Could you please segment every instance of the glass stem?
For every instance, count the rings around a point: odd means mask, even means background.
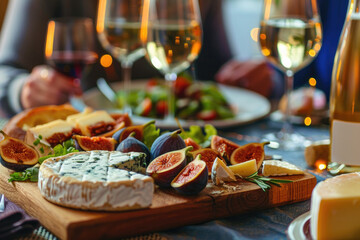
[[[165,74],[165,79],[169,90],[168,99],[168,110],[166,115],[165,118],[166,121],[174,121],[175,117],[175,95],[174,82],[177,78],[177,74],[175,73],[169,73]]]
[[[122,61],[121,64],[122,68],[123,86],[124,96],[123,101],[124,99],[124,104],[123,108],[124,112],[129,114],[130,117],[132,115],[132,111],[131,107],[128,102],[128,97],[130,89],[131,79],[132,62],[126,61]]]
[[[287,138],[285,137],[293,132],[293,131],[290,119],[291,115],[291,105],[290,96],[293,89],[294,72],[290,70],[287,70],[285,73],[285,85],[286,103],[286,109],[285,114],[283,118],[283,126],[281,132],[282,132],[284,137]]]

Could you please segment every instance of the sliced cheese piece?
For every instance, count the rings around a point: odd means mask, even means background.
[[[313,191],[311,201],[311,234],[314,239],[320,240],[324,239],[328,240],[335,239],[359,239],[360,227],[360,173],[350,173],[327,179],[316,186]]]
[[[45,160],[40,166],[38,186],[42,195],[49,201],[63,206],[81,209],[112,211],[135,209],[148,207],[151,205],[154,191],[154,183],[152,178],[129,170],[127,169],[139,170],[146,157],[144,153],[127,153],[103,151],[91,151],[85,152],[72,153],[64,156]]]
[[[39,151],[39,147],[44,149],[47,154],[47,150],[43,148],[46,146],[50,146],[53,147],[60,143],[67,140],[71,138],[74,129],[72,125],[63,120],[56,120],[51,122],[28,129],[25,136],[25,142],[36,147]],[[41,135],[41,144],[33,144]],[[45,152],[39,152],[43,155]]]
[[[218,158],[216,158],[213,164],[211,171],[211,178],[213,182],[215,185],[219,185],[227,181],[236,181],[236,178],[234,174],[226,165],[223,161]]]
[[[83,112],[82,112],[75,114],[69,115],[66,119],[67,122],[75,127],[76,127],[76,123],[77,119],[89,114],[90,113],[92,112],[92,109],[88,107],[86,107]]]
[[[304,174],[304,172],[296,166],[287,162],[278,160],[267,160],[263,162],[262,175],[265,176],[278,176],[291,175]]]
[[[77,118],[75,118],[73,123],[79,130],[80,128],[81,133],[86,136],[92,136],[99,135],[105,132],[111,131],[114,128],[115,124],[115,120],[105,111],[96,111],[88,114],[83,115]]]
[[[254,159],[241,163],[229,166],[229,168],[234,174],[239,176],[242,177],[247,177],[253,174],[258,171],[257,166],[256,160]]]

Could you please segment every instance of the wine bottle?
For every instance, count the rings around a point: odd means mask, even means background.
[[[330,162],[327,168],[331,174],[360,171],[360,71],[359,67],[360,59],[360,13],[359,9],[360,5],[360,0],[350,0],[347,17],[337,51],[335,58],[332,76],[332,80],[330,100],[330,137],[331,141],[330,154]]]

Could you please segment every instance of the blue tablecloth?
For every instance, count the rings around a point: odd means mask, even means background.
[[[288,205],[265,210],[258,211],[209,222],[202,224],[183,227],[176,229],[167,231],[160,234],[171,239],[261,239],[272,240],[287,239],[286,231],[290,223],[297,217],[310,210],[310,200]],[[281,127],[281,123],[273,122],[269,120],[265,119],[249,125],[223,130],[224,135],[231,133],[236,136],[234,133],[261,138],[261,136],[267,133],[279,131]],[[281,155],[283,160],[295,164],[303,169],[307,169],[316,176],[318,182],[329,176],[326,171],[320,172],[314,170],[308,167],[304,159],[304,151],[292,151],[288,152],[266,148],[266,154],[271,155],[276,154]],[[328,126],[315,127],[295,126],[295,130],[305,136],[313,140],[321,140],[329,138],[329,131]],[[244,141],[240,141],[234,138],[225,137],[240,144],[247,143]]]

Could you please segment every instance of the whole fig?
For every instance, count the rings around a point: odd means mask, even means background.
[[[146,154],[146,165],[148,165],[152,159],[151,154],[149,150],[146,145],[134,137],[136,133],[134,132],[132,132],[127,138],[120,143],[116,149],[116,151],[119,151],[124,153],[133,152],[141,152]]]
[[[185,148],[186,146],[185,142],[184,141],[179,135],[180,132],[181,134],[181,130],[180,129],[173,132],[170,132],[163,134],[156,139],[153,143],[151,147],[151,153],[153,158],[156,158],[161,155],[165,153]]]

